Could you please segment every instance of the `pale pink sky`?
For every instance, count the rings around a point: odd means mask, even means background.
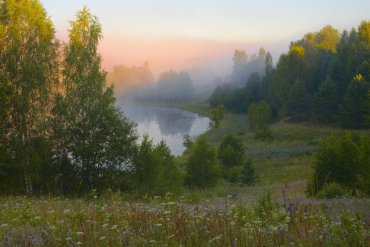
[[[256,53],[261,45],[272,53],[275,58],[288,47],[290,41],[301,38],[305,33],[317,31],[325,25],[330,24],[342,31],[357,27],[361,21],[370,19],[370,0],[278,0],[185,0],[95,0],[40,0],[56,26],[58,37],[66,41],[69,21],[74,19],[76,12],[86,6],[98,17],[102,25],[104,37],[99,48],[103,58],[103,65],[106,70],[110,70],[114,65],[124,64],[129,66],[141,64],[147,60],[155,74],[167,69],[177,69],[193,67],[211,60],[223,59],[231,64],[231,57],[234,49],[245,49],[249,54]]]

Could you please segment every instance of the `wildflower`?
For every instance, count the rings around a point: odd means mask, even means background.
[[[70,237],[66,237],[65,240],[67,241],[71,241],[73,239]]]
[[[79,241],[75,244],[79,245],[82,245],[82,242]]]
[[[171,206],[175,205],[177,203],[173,202],[168,202],[168,205]]]
[[[108,225],[110,225],[106,223],[101,226],[104,228],[108,227]]]
[[[101,236],[99,239],[99,240],[103,241],[107,238],[105,236]]]
[[[37,216],[33,219],[38,220],[42,219],[41,218],[40,216]]]
[[[153,226],[160,227],[163,225],[159,223],[160,224],[156,224]]]
[[[4,228],[8,227],[8,224],[1,224],[0,228]]]
[[[111,228],[111,230],[113,230],[117,229],[118,226],[117,225],[113,225]]]
[[[227,196],[228,199],[230,199],[234,197],[230,194],[228,195]]]
[[[84,232],[76,232],[77,235],[80,236],[84,235]]]

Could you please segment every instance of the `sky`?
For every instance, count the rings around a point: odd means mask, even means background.
[[[258,48],[262,46],[271,52],[276,59],[281,53],[287,50],[290,41],[299,39],[307,32],[319,31],[322,27],[329,24],[340,30],[357,27],[362,20],[370,20],[370,0],[252,0],[103,0],[41,0],[41,1],[54,23],[57,31],[57,38],[67,41],[67,31],[69,27],[69,21],[74,19],[76,12],[85,6],[89,8],[92,13],[98,17],[103,28],[103,40],[98,48],[103,58],[103,67],[109,71],[116,65],[136,66],[148,62],[155,75],[167,69],[187,69],[208,64],[212,61],[231,61],[233,50],[238,49],[245,49],[249,54],[258,52]]]

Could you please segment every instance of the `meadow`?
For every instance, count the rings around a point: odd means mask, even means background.
[[[309,202],[298,204],[291,202],[286,196],[281,204],[274,202],[268,194],[261,198],[255,204],[244,204],[236,202],[231,196],[224,198],[223,203],[215,204],[205,200],[197,204],[190,203],[186,197],[175,198],[170,193],[163,197],[155,197],[142,202],[127,201],[124,196],[107,192],[98,198],[92,194],[90,198],[79,199],[53,198],[35,198],[19,197],[1,198],[0,203],[0,238],[2,246],[369,246],[369,231],[361,217],[347,210],[343,211],[336,215],[329,215],[324,208]]]

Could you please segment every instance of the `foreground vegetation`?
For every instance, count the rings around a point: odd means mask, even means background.
[[[261,198],[258,203],[246,205],[238,203],[229,198],[225,198],[223,203],[218,205],[210,204],[205,201],[201,204],[194,205],[189,203],[185,197],[176,200],[169,194],[162,198],[157,197],[145,203],[137,202],[127,202],[121,195],[108,193],[99,198],[93,196],[89,199],[40,198],[14,197],[0,199],[0,240],[3,246],[137,246],[290,246],[368,246],[369,242],[369,231],[360,215],[355,215],[351,212],[345,210],[335,215],[328,213],[323,207],[315,206],[311,203],[292,203],[285,196],[281,204],[275,204],[268,195]]]

